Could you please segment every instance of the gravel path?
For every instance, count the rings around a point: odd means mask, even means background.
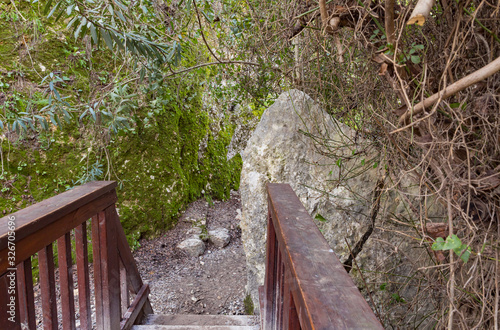
[[[224,202],[216,201],[211,206],[204,200],[199,200],[190,204],[175,227],[157,239],[140,241],[141,246],[134,254],[143,279],[149,282],[151,289],[150,299],[156,314],[223,314],[238,315],[245,314],[243,301],[245,297],[246,273],[246,263],[240,236],[239,221],[238,213],[241,208],[240,198],[238,192],[232,192],[229,200]],[[225,248],[219,249],[209,243],[204,254],[199,257],[190,257],[181,252],[176,248],[177,244],[189,236],[186,232],[193,227],[193,220],[197,220],[198,224],[205,219],[208,231],[222,226],[230,231],[231,241]]]

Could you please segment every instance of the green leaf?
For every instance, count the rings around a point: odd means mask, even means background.
[[[146,71],[144,67],[142,67],[140,71],[140,81],[143,81],[145,76]]]
[[[121,40],[120,41],[120,37],[113,31],[110,31],[110,34],[113,39],[116,43],[120,49],[124,50],[124,46]]]
[[[127,21],[121,11],[117,10],[119,11],[116,11],[117,14],[120,20],[122,20],[122,22],[126,23]]]
[[[432,250],[437,251],[443,250],[444,244],[445,242],[443,238],[439,237],[435,241],[432,246]]]
[[[86,19],[84,17],[83,19],[80,23],[80,24],[76,30],[74,34],[75,39],[77,39],[80,33],[82,28],[86,23]]]
[[[101,28],[101,34],[103,38],[104,39],[107,46],[112,52],[113,50],[113,43],[112,39],[111,39],[109,34],[106,30]]]
[[[114,0],[114,3],[118,5],[122,10],[127,11],[127,7],[122,4],[122,3],[117,0]]]
[[[416,55],[412,55],[411,57],[411,61],[415,64],[419,64],[421,61],[420,57]]]
[[[66,8],[66,12],[68,16],[70,16],[72,12],[75,7],[75,4],[72,4]]]
[[[448,250],[454,250],[461,247],[462,246],[462,242],[461,241],[458,237],[457,235],[448,236],[443,247],[443,249]]]
[[[462,251],[459,255],[459,253],[457,253],[460,257],[464,263],[467,263],[468,259],[469,260],[471,253],[471,248],[466,246],[467,245],[463,245]]]
[[[19,129],[17,121],[14,121],[12,126],[12,130],[14,130],[18,133],[19,133]]]
[[[48,15],[47,18],[50,18],[59,7],[61,3],[62,2],[58,2],[52,9]]]
[[[69,30],[74,23],[78,18],[78,16],[75,16],[68,24],[66,27],[67,30]]]
[[[48,1],[45,7],[44,8],[44,15],[48,15],[47,14],[49,11],[50,7],[52,3],[52,0],[48,0]]]
[[[317,215],[316,213],[315,219],[322,222],[327,222],[327,219],[322,216],[322,215],[318,213]]]
[[[94,44],[98,44],[98,38],[96,29],[94,25],[92,23],[90,26],[90,30],[92,38],[94,42]]]

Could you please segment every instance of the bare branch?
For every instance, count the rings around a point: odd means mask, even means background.
[[[500,56],[497,59],[480,69],[461,79],[435,94],[420,102],[413,107],[413,110],[408,111],[401,116],[399,123],[403,123],[411,117],[420,113],[425,109],[435,104],[440,98],[443,99],[447,98],[457,93],[478,82],[487,78],[500,71]]]
[[[235,64],[247,65],[256,66],[260,66],[260,64],[252,62],[240,61],[220,61],[218,62],[209,62],[200,64],[184,69],[178,71],[174,71],[173,70],[171,74],[165,76],[165,79],[166,78],[179,74],[191,71],[202,67],[214,65]]]
[[[395,0],[386,0],[385,3],[385,25],[387,41],[390,44],[394,45],[395,41],[395,31],[394,16],[394,12]]]
[[[416,24],[422,26],[429,15],[432,8],[435,4],[435,0],[419,0],[414,9],[407,23],[407,25]]]

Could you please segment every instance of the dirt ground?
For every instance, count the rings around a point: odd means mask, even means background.
[[[238,315],[245,314],[244,304],[246,279],[246,268],[245,257],[241,241],[241,231],[238,225],[238,212],[241,208],[240,198],[238,192],[232,192],[229,201],[214,201],[211,206],[204,198],[191,203],[180,218],[178,223],[173,229],[153,240],[140,240],[141,247],[133,253],[144,281],[149,282],[151,290],[150,298],[155,314],[223,314]],[[206,224],[208,231],[222,226],[230,231],[231,241],[226,247],[219,249],[206,241],[207,247],[204,254],[199,257],[189,257],[176,248],[177,244],[190,236],[186,233],[193,227],[193,223],[189,219],[200,219],[206,218]]]

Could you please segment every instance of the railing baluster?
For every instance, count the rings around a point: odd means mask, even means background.
[[[283,301],[284,279],[284,265],[283,256],[280,249],[278,249],[277,273],[277,283],[276,287],[277,299],[276,298],[277,304],[277,318],[276,322],[277,326],[277,329],[283,329],[282,325],[283,325]],[[278,245],[279,247],[279,242]]]
[[[283,303],[283,325],[285,329],[292,330],[299,330],[301,329],[298,316],[293,297],[292,292],[292,288],[293,278],[290,273],[289,269],[285,269],[284,285],[283,290],[284,294]]]
[[[51,243],[38,252],[39,269],[40,283],[42,302],[43,326],[45,330],[54,329],[58,329],[57,307],[57,303],[55,289],[54,260],[52,243]]]
[[[124,313],[123,325],[128,328],[153,312],[148,296],[149,292],[148,286],[143,284],[114,205],[117,199],[115,182],[91,182],[31,206],[0,219],[0,329],[33,329],[37,328],[31,264],[31,257],[38,252],[39,275],[42,325],[44,329],[57,329],[59,325],[58,306],[61,306],[62,316],[61,323],[63,329],[76,329],[76,321],[71,240],[71,231],[75,229],[77,283],[79,295],[80,329],[120,329],[121,309]],[[92,234],[95,287],[95,324],[93,321],[89,275],[90,271],[88,251],[87,226],[86,222],[92,216]],[[57,240],[60,279],[61,301],[56,294],[53,244]],[[18,264],[16,269],[11,256],[14,236],[16,245],[15,255]],[[12,219],[16,219],[16,228],[12,234]],[[129,291],[136,295],[131,305]]]
[[[21,324],[25,326],[29,329],[36,329],[36,319],[34,302],[33,279],[32,280],[31,258],[30,258],[20,263],[17,267],[17,278],[19,294],[18,295],[19,299],[20,315],[19,315]]]
[[[121,314],[124,315],[127,311],[129,307],[130,302],[128,286],[127,274],[126,269],[120,257],[119,259],[120,271],[120,277],[121,299]]]
[[[93,256],[94,278],[94,291],[95,299],[96,321],[96,326],[98,329],[102,329],[104,320],[103,311],[102,283],[101,257],[100,230],[99,221],[100,223],[100,218],[104,219],[104,212],[101,212],[96,215],[92,217],[92,246]]]
[[[121,316],[120,313],[121,306],[120,301],[120,286],[119,282],[120,278],[119,270],[117,244],[116,231],[114,224],[117,216],[114,204],[98,214],[98,220],[96,224],[92,223],[93,233],[93,247],[99,246],[98,250],[99,254],[94,256],[94,269],[98,268],[97,277],[95,277],[96,287],[96,309],[97,317],[101,319],[100,323],[103,329],[119,329]],[[97,300],[100,296],[100,311],[97,311]],[[97,228],[97,235],[94,234],[94,228]],[[99,287],[96,282],[101,282]]]
[[[13,276],[15,276],[15,271],[9,270],[2,276],[0,276],[0,312],[2,316],[0,319],[0,329],[9,329],[16,330],[21,329],[19,318],[19,314],[15,311],[19,310],[19,304],[17,290],[15,289],[12,293]],[[14,286],[16,286],[15,281],[14,282]],[[16,299],[13,301],[10,299]]]
[[[278,248],[274,226],[271,217],[270,209],[269,207],[268,218],[268,224],[267,237],[268,241],[266,255],[266,271],[264,287],[264,294],[265,298],[264,309],[264,329],[273,329],[275,321],[275,305],[276,303],[274,291],[274,287],[276,279],[277,257],[277,252]]]
[[[62,236],[57,240],[60,283],[61,297],[62,321],[63,329],[69,329],[73,330],[76,329],[75,322],[74,288],[73,279],[72,257],[71,252],[71,233],[69,232]]]
[[[75,228],[76,258],[77,270],[78,292],[80,319],[80,329],[92,329],[92,327],[90,297],[89,264],[88,266],[88,253],[87,230],[86,222],[84,222]]]

